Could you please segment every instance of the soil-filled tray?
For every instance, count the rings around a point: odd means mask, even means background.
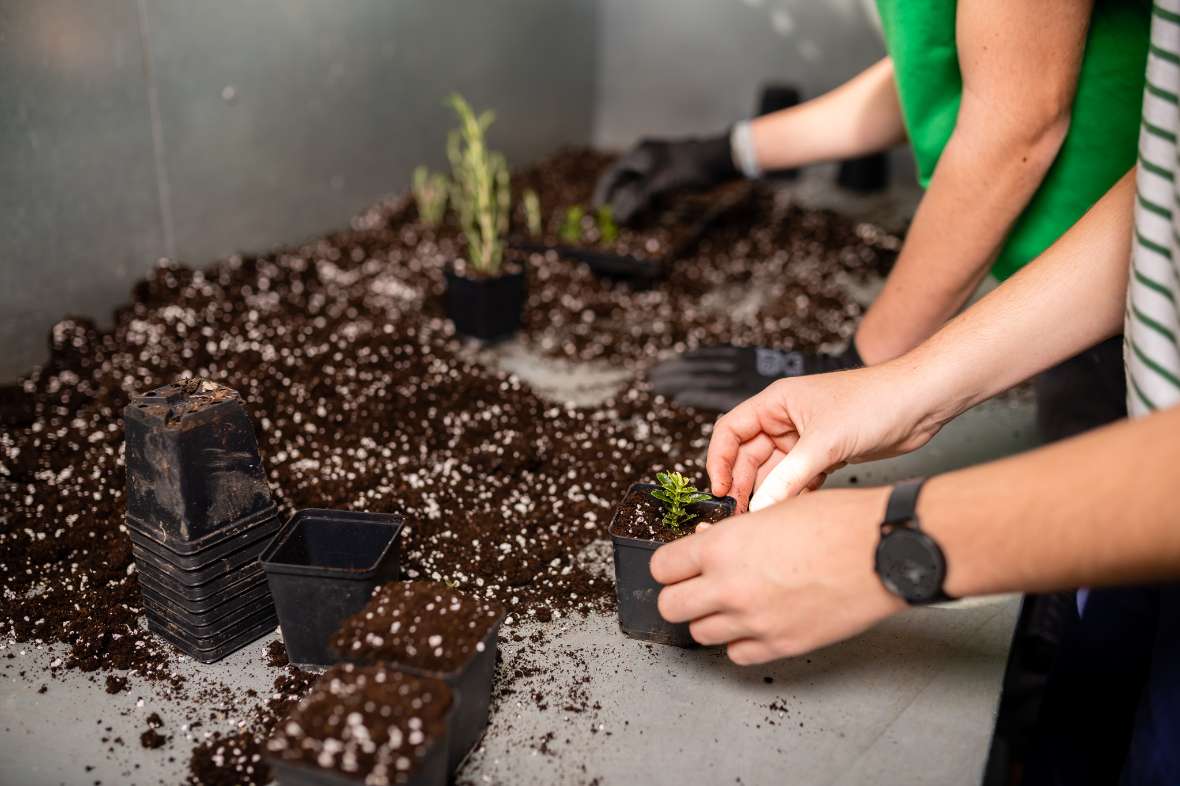
[[[124,409],[126,455],[127,515],[139,527],[161,539],[192,543],[221,537],[244,520],[273,505],[262,465],[252,423],[238,392],[211,380],[193,378],[162,386],[136,397]]]
[[[195,626],[213,625],[251,609],[261,608],[265,605],[273,607],[268,585],[264,579],[248,588],[228,597],[215,604],[206,604],[203,611],[193,611],[191,607],[147,581],[140,575],[141,595],[146,605],[153,605],[167,610],[172,617],[188,625]]]
[[[190,640],[179,632],[176,626],[155,619],[152,615],[147,615],[148,630],[157,635],[186,654],[203,663],[212,663],[218,661],[267,634],[273,632],[277,625],[277,619],[273,616],[265,617],[251,627],[231,631],[227,633],[227,637],[219,641],[206,641],[206,646]]]
[[[407,581],[389,583],[378,589],[364,608],[345,620],[331,641],[332,650],[345,660],[360,664],[384,662],[411,673],[444,680],[455,694],[456,708],[451,721],[448,769],[453,773],[478,742],[487,726],[495,666],[498,630],[505,614],[499,604],[471,596],[435,582]]]
[[[212,561],[237,551],[247,544],[265,543],[265,538],[274,534],[281,525],[276,506],[271,504],[210,535],[190,541],[168,537],[158,529],[138,520],[129,513],[126,519],[127,528],[142,543],[156,546],[162,555],[183,568],[198,568]]]
[[[441,681],[404,672],[387,665],[360,667],[344,664],[328,670],[304,700],[285,718],[279,721],[271,738],[266,743],[266,755],[280,786],[356,786],[363,783],[383,783],[410,786],[443,786],[447,781],[447,722],[453,706],[451,690]]]
[[[296,513],[276,536],[261,558],[280,620],[289,659],[292,663],[321,665],[334,663],[337,659],[327,643],[343,620],[365,606],[376,587],[398,577],[400,566],[399,536],[405,523],[399,515],[319,509],[306,509]]]
[[[616,576],[616,590],[620,627],[625,634],[633,638],[688,648],[699,646],[691,636],[688,623],[670,623],[660,616],[657,605],[659,593],[663,586],[651,576],[650,565],[652,553],[662,545],[692,532],[698,524],[718,521],[732,515],[737,503],[732,497],[715,498],[688,506],[691,517],[675,530],[662,525],[663,508],[650,492],[660,488],[657,484],[639,483],[630,487],[616,508],[610,527]]]
[[[553,251],[563,258],[585,263],[597,274],[605,277],[652,283],[667,276],[672,264],[692,251],[710,227],[727,214],[752,198],[754,189],[746,182],[729,183],[700,193],[683,192],[664,197],[629,226],[614,227],[614,238],[603,237],[594,212],[589,206],[597,180],[615,160],[613,156],[589,150],[567,150],[536,166],[527,168],[513,177],[515,204],[523,205],[522,193],[530,189],[537,194],[542,213],[542,233],[535,237],[528,234],[521,206],[514,215],[512,246],[523,251]],[[585,208],[577,241],[568,236],[569,208]]]
[[[148,545],[135,534],[131,534],[133,558],[142,567],[150,567],[154,570],[168,575],[184,586],[199,586],[235,572],[256,562],[267,542],[265,538],[267,534],[273,535],[274,530],[264,527],[263,538],[245,544],[237,550],[199,567],[185,568],[175,563],[159,550]]]

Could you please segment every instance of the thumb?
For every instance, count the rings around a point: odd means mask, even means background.
[[[757,511],[799,494],[821,473],[827,469],[821,457],[821,451],[814,442],[802,438],[762,481],[750,501],[749,508],[750,512]]]

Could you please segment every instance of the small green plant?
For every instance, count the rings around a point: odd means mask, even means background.
[[[453,93],[448,102],[460,118],[460,127],[452,131],[448,137],[447,150],[452,168],[451,200],[468,246],[469,261],[476,272],[488,275],[498,275],[502,262],[510,212],[510,182],[507,164],[503,154],[487,150],[485,132],[494,120],[494,113],[486,111],[477,115],[462,96]]]
[[[656,477],[660,487],[651,491],[651,496],[664,504],[663,525],[677,531],[691,515],[685,508],[690,505],[711,499],[710,495],[700,492],[679,472],[659,472]]]
[[[613,209],[609,204],[605,204],[598,207],[596,211],[596,220],[601,244],[606,245],[611,245],[618,239],[618,228],[613,216]]]
[[[543,233],[543,224],[540,201],[536,191],[529,189],[523,193],[523,203],[526,219],[526,224],[529,235],[533,237],[540,237]]]
[[[559,232],[559,236],[562,241],[568,244],[576,244],[581,241],[582,231],[582,223],[585,213],[584,208],[580,205],[573,205],[567,209],[564,215]]]
[[[420,165],[413,171],[412,189],[420,220],[428,226],[435,227],[441,223],[444,217],[447,205],[449,184],[446,176],[441,173],[431,173],[426,166]]]

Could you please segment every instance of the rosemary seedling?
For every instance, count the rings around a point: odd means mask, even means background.
[[[585,214],[584,208],[580,205],[573,205],[567,209],[564,215],[559,232],[559,236],[562,241],[573,246],[581,241],[582,233],[582,221]]]
[[[525,213],[527,230],[531,237],[538,238],[543,234],[543,222],[539,197],[534,190],[528,189],[523,194],[523,205]]]
[[[477,116],[465,99],[455,93],[448,101],[459,117],[460,127],[452,131],[448,138],[447,150],[453,171],[451,199],[468,247],[469,261],[475,271],[487,275],[498,275],[502,262],[510,212],[510,183],[507,162],[502,154],[488,150],[485,139],[486,130],[494,120],[493,112],[485,111]]]
[[[449,184],[446,176],[441,173],[431,173],[426,166],[420,165],[413,171],[412,189],[420,220],[427,226],[436,227],[442,222],[446,210]]]
[[[618,228],[613,216],[613,209],[609,204],[605,204],[598,207],[596,211],[596,221],[601,245],[612,245],[618,239]]]
[[[665,526],[674,530],[679,530],[681,526],[692,515],[685,509],[690,505],[711,499],[711,495],[697,491],[680,472],[659,472],[656,477],[660,487],[651,491],[651,496],[663,503],[664,511],[662,522]]]

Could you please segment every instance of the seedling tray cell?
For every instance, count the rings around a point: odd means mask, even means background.
[[[659,613],[657,604],[659,592],[664,587],[651,576],[650,563],[652,554],[663,542],[624,536],[614,534],[615,522],[613,517],[611,526],[619,620],[623,633],[632,638],[686,648],[699,646],[692,637],[687,623],[669,623]],[[699,513],[712,508],[722,508],[727,515],[732,515],[737,502],[728,496],[698,503],[688,507],[689,512]],[[649,493],[659,487],[654,484],[632,484],[616,508],[615,518],[623,503],[633,492]]]
[[[399,535],[405,522],[397,515],[315,509],[298,511],[276,536],[261,558],[278,613],[289,658],[293,663],[323,665],[338,661],[327,641],[345,619],[363,608],[377,586],[398,578],[400,563]]]

